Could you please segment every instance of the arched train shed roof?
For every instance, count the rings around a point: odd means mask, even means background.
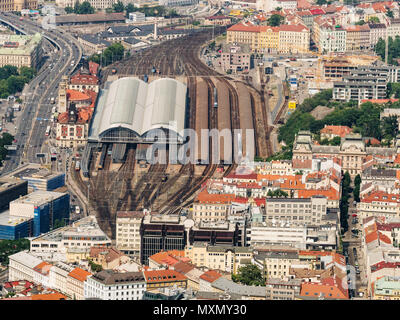
[[[101,90],[97,103],[96,110],[91,125],[89,139],[101,140],[102,136],[114,128],[124,128],[129,130],[139,137],[154,129],[164,128],[179,133],[184,129],[185,121],[186,93],[187,89],[186,85],[174,79],[166,78],[154,80],[149,84],[137,78],[131,77],[125,77],[112,82],[111,84],[107,84],[105,89]],[[170,125],[171,121],[176,123],[176,127]]]

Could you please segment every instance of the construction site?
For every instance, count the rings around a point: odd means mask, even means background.
[[[194,197],[208,179],[227,175],[241,165],[233,158],[240,153],[242,161],[251,153],[248,144],[254,145],[254,156],[266,159],[273,154],[270,138],[271,131],[283,113],[284,105],[274,120],[268,118],[269,110],[267,89],[268,83],[263,83],[259,91],[248,82],[235,80],[208,67],[200,60],[200,51],[211,42],[214,36],[222,33],[224,29],[215,28],[214,32],[205,30],[164,42],[153,48],[109,66],[102,71],[102,88],[96,103],[96,109],[89,128],[89,137],[80,165],[80,171],[70,167],[70,174],[83,193],[87,196],[88,206],[94,210],[102,229],[111,237],[115,237],[115,216],[118,211],[137,211],[146,209],[164,214],[176,214],[193,202]],[[233,139],[218,140],[216,144],[211,138],[199,139],[195,142],[196,148],[194,161],[179,163],[169,161],[173,146],[182,146],[186,141],[180,132],[188,128],[193,129],[200,138],[203,129],[212,129],[233,131],[241,129],[239,144]],[[153,162],[149,154],[157,156],[163,153],[165,161]],[[223,152],[227,147],[232,153]],[[165,150],[156,148],[166,145]]]

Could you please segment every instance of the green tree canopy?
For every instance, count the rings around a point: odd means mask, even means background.
[[[113,11],[118,13],[123,12],[125,8],[123,3],[121,1],[117,1],[119,2],[113,4]]]
[[[270,26],[278,26],[283,23],[284,19],[284,17],[278,14],[274,14],[267,20],[267,24]]]
[[[241,283],[245,285],[265,286],[265,282],[263,278],[261,270],[255,265],[251,264],[247,264],[247,265],[240,267],[237,274],[232,274],[232,279],[234,282]]]

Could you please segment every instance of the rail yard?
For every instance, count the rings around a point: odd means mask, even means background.
[[[102,77],[103,86],[109,81],[129,77],[135,77],[150,82],[160,78],[178,79],[185,82],[187,87],[186,127],[194,129],[200,138],[202,129],[234,130],[242,129],[242,143],[238,144],[226,139],[215,148],[215,144],[210,143],[208,137],[204,147],[198,138],[195,156],[197,161],[185,164],[161,163],[149,164],[143,155],[152,144],[140,143],[99,143],[87,149],[86,158],[82,162],[82,166],[87,168],[87,174],[71,169],[71,176],[88,197],[88,204],[95,210],[102,229],[114,237],[115,233],[114,223],[116,211],[137,211],[145,208],[165,214],[174,214],[191,204],[195,195],[209,178],[227,175],[239,166],[232,158],[239,153],[244,157],[249,154],[248,140],[254,139],[254,155],[265,159],[273,153],[269,136],[272,129],[271,124],[275,124],[280,119],[267,119],[267,101],[263,86],[261,90],[254,89],[249,83],[239,81],[218,73],[204,64],[200,58],[201,49],[212,39],[212,31],[203,31],[190,34],[182,38],[167,41],[149,50],[144,50],[136,55],[114,64],[103,70]],[[231,159],[223,152],[224,148],[232,148]],[[246,129],[253,130],[254,135],[247,137]],[[215,28],[216,36],[226,30]],[[217,157],[217,161],[211,161],[211,157]],[[218,155],[217,149],[221,150]]]

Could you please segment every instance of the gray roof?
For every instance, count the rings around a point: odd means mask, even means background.
[[[174,79],[167,78],[157,79],[148,84],[138,78],[130,77],[126,77],[117,80],[109,84],[105,89],[101,90],[97,103],[90,131],[90,137],[95,139],[99,137],[110,129],[122,127],[133,131],[136,135],[141,136],[153,129],[169,129],[178,133],[182,133],[185,121],[186,93],[187,88],[186,85]],[[170,125],[171,121],[176,121],[176,128]]]
[[[396,154],[396,149],[394,148],[390,148],[372,147],[367,147],[366,150],[368,154],[375,154],[380,155],[391,156]]]
[[[225,252],[229,250],[233,250],[236,253],[250,253],[252,252],[252,248],[250,247],[238,247],[232,246],[218,245],[216,246],[209,246],[207,247],[207,251],[212,252]]]
[[[110,46],[112,43],[99,37],[93,35],[87,34],[83,34],[78,37],[82,39],[84,39],[83,40],[97,45],[102,44],[106,46]]]
[[[110,270],[103,270],[92,276],[92,279],[102,283],[106,285],[123,284],[125,284],[135,282],[145,282],[145,280],[144,276],[142,272],[125,272],[123,273],[117,272]]]
[[[224,291],[230,294],[232,293],[235,294],[243,296],[247,296],[266,297],[266,288],[261,286],[248,286],[236,283],[232,281],[222,277],[220,277],[210,285],[216,289]]]

